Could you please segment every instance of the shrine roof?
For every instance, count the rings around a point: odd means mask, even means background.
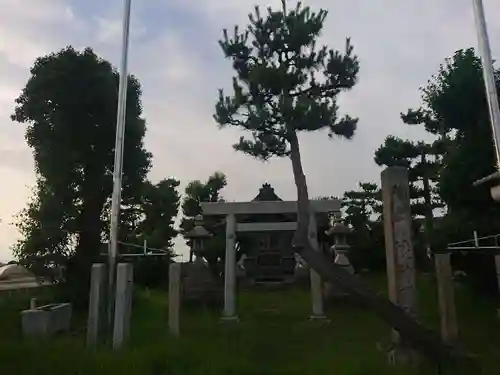
[[[259,194],[251,201],[282,201],[282,199],[276,194],[274,189],[270,184],[266,183],[262,185],[262,186],[259,190]]]

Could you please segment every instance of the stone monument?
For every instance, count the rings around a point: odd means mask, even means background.
[[[389,296],[391,302],[399,306],[416,319],[417,313],[417,299],[415,281],[415,262],[412,241],[412,220],[410,206],[408,171],[405,167],[387,167],[381,174],[384,228]],[[416,354],[407,343],[403,341],[397,332],[393,330],[393,349],[389,354],[390,362],[413,362],[417,359]]]

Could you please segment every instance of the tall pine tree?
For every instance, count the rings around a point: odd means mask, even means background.
[[[305,261],[323,277],[336,284],[376,312],[417,346],[435,359],[449,356],[451,352],[437,339],[401,309],[377,294],[357,278],[346,271],[329,263],[324,256],[312,248],[308,236],[310,206],[308,188],[302,162],[298,133],[311,131],[326,130],[331,138],[352,138],[358,120],[349,116],[339,117],[337,99],[339,94],[350,89],[355,85],[359,68],[359,63],[348,38],[343,52],[316,45],[328,13],[324,10],[314,12],[298,3],[295,8],[288,10],[284,0],[280,10],[269,9],[264,17],[258,7],[249,16],[250,23],[242,33],[236,26],[232,37],[225,29],[220,45],[226,58],[232,61],[236,75],[233,79],[233,95],[227,96],[220,89],[215,118],[221,127],[230,126],[240,128],[251,133],[251,138],[242,137],[234,148],[261,160],[268,160],[273,156],[290,158],[297,192],[298,221],[293,243],[294,249]]]

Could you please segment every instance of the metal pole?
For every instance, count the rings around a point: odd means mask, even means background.
[[[110,223],[110,240],[108,252],[108,284],[109,288],[108,293],[108,318],[110,330],[113,326],[113,318],[115,287],[116,258],[118,253],[118,237],[120,213],[122,178],[123,152],[125,127],[127,87],[128,80],[127,66],[130,22],[131,4],[131,0],[125,0],[122,37],[122,52],[120,69],[119,74],[119,87],[117,109],[117,117],[115,147],[113,181],[113,186],[112,201]]]
[[[494,74],[493,63],[487,29],[483,4],[482,0],[473,0],[473,5],[479,48],[479,53],[481,58],[486,91],[490,115],[492,129],[497,160],[497,169],[500,170],[500,112]]]

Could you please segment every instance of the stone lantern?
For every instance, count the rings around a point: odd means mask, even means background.
[[[348,242],[349,238],[353,231],[346,225],[340,221],[336,221],[334,225],[327,231],[327,236],[332,237],[334,244],[331,248],[332,252],[334,256],[334,263],[339,266],[345,268],[349,272],[353,274],[354,270],[348,258],[348,254],[350,249]]]
[[[205,249],[205,243],[207,239],[213,236],[203,225],[203,216],[198,214],[195,218],[194,227],[191,231],[186,234],[186,237],[190,240],[191,244],[189,262],[192,263],[193,259],[193,255],[195,255],[197,260],[202,260]]]
[[[338,220],[326,233],[328,237],[333,238],[333,244],[330,249],[334,259],[333,263],[339,267],[343,268],[348,272],[352,274],[355,272],[348,258],[348,255],[350,248],[348,241],[352,231],[347,225]],[[325,297],[341,297],[346,296],[346,294],[331,284],[327,283],[325,287]]]

